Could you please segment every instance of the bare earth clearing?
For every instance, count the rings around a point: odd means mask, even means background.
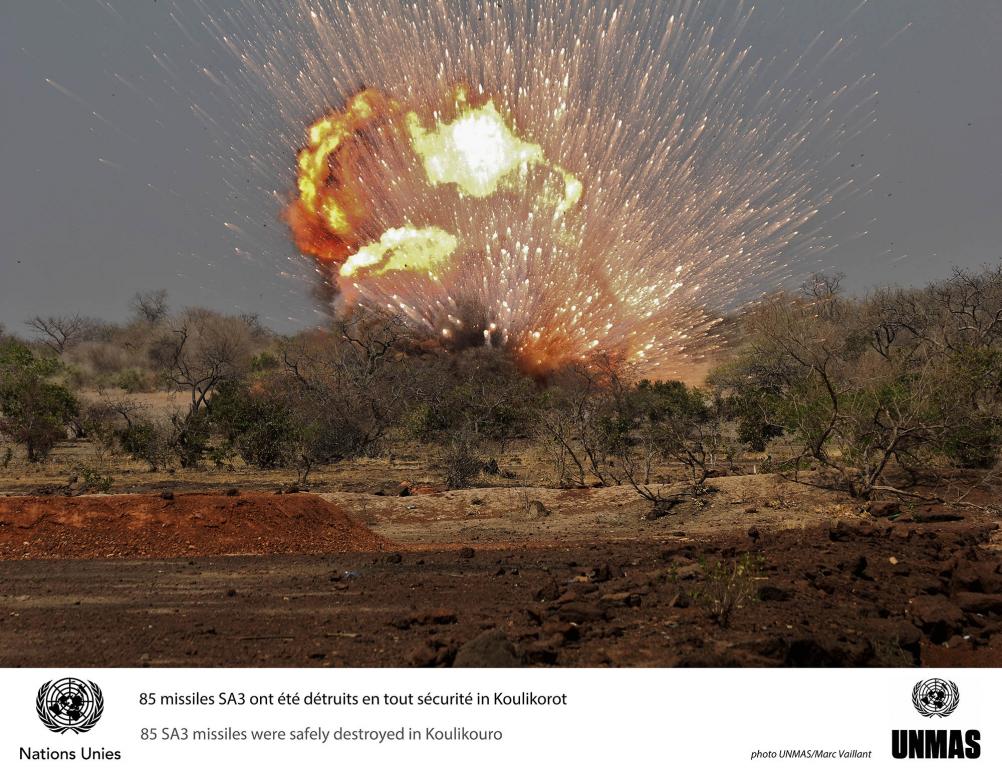
[[[446,492],[417,487],[407,496],[338,492],[315,494],[212,490],[201,494],[155,493],[111,496],[0,497],[0,664],[5,665],[567,665],[1002,665],[1002,541],[997,520],[974,510],[958,513],[927,505],[869,512],[858,501],[765,474],[712,479],[706,506],[651,522],[640,519],[646,507],[629,487],[569,490],[505,487]]]

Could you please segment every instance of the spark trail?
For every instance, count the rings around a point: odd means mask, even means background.
[[[634,363],[652,375],[676,375],[716,345],[713,328],[721,314],[775,287],[819,247],[817,214],[853,182],[818,182],[819,153],[805,151],[810,142],[837,142],[872,120],[865,100],[855,99],[861,84],[806,95],[786,84],[790,73],[827,60],[843,43],[823,44],[820,34],[787,74],[754,55],[741,38],[751,12],[729,4],[711,8],[687,0],[659,2],[543,0],[534,3],[461,0],[328,2],[301,0],[243,4],[225,18],[244,33],[226,35],[223,22],[213,20],[227,49],[242,62],[240,92],[265,91],[282,120],[292,192],[283,212],[299,251],[312,256],[326,279],[338,285],[338,312],[360,304],[399,315],[416,330],[448,343],[504,344],[531,370],[543,371],[599,352]]]

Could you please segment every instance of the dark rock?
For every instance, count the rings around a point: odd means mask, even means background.
[[[851,569],[851,573],[855,578],[873,581],[873,577],[867,574],[868,562],[865,556],[860,555],[852,564]]]
[[[854,532],[843,520],[838,520],[831,525],[829,531],[829,540],[837,542],[850,541],[853,537]]]
[[[932,507],[918,510],[911,514],[912,520],[917,523],[927,523],[956,522],[963,521],[967,518],[962,514]]]
[[[933,642],[940,643],[959,632],[962,626],[963,616],[962,609],[942,595],[936,595],[920,595],[912,599],[910,612],[916,623]]]
[[[558,613],[561,620],[574,623],[579,625],[594,622],[603,621],[608,618],[606,610],[597,605],[585,602],[569,602],[560,605]]]
[[[788,643],[782,662],[783,666],[800,668],[811,667],[821,667],[825,668],[851,666],[860,666],[873,656],[873,650],[868,641],[863,641],[858,644],[842,643],[814,637],[793,639]]]
[[[993,561],[975,561],[965,560],[958,564],[951,574],[951,586],[954,591],[997,593],[1002,591],[1002,574],[997,572],[998,564]]]
[[[689,563],[691,564],[684,565],[674,570],[674,577],[680,580],[689,580],[694,579],[702,575],[703,569],[698,563]]]
[[[629,592],[604,593],[599,599],[603,604],[633,607],[637,607],[641,605],[642,599],[640,594]]]
[[[775,585],[765,584],[759,587],[757,594],[760,601],[765,602],[780,602],[789,600],[792,596],[792,591]]]
[[[458,556],[462,559],[472,559],[475,555],[475,550],[471,547],[462,547],[458,552]]]
[[[560,586],[554,581],[550,581],[534,593],[534,599],[538,602],[549,602],[556,601],[560,595]]]
[[[747,534],[749,538],[753,543],[757,543],[761,535],[759,530],[754,525],[748,529]]]
[[[829,595],[831,595],[838,591],[840,584],[838,580],[831,576],[821,575],[816,577],[813,581],[814,586]]]
[[[456,613],[448,609],[441,608],[427,611],[416,612],[404,617],[399,617],[391,620],[390,624],[395,627],[402,630],[407,629],[413,626],[444,625],[454,624],[458,621]]]
[[[229,488],[224,491],[224,495],[230,497],[240,496],[240,490],[237,488]]]
[[[538,626],[543,624],[544,614],[541,610],[537,610],[534,608],[530,607],[525,609],[526,615],[530,624],[536,625]]]
[[[453,667],[466,668],[506,668],[523,666],[513,645],[504,632],[498,629],[492,629],[484,632],[460,647],[453,662]]]
[[[456,653],[456,647],[438,640],[431,640],[415,649],[411,654],[407,662],[410,667],[439,667],[448,666],[452,661]]]
[[[594,568],[589,572],[588,577],[591,582],[598,583],[602,583],[608,581],[612,578],[622,576],[622,570],[614,567],[607,563]]]
[[[872,501],[869,505],[867,510],[872,517],[879,518],[886,518],[895,515],[900,514],[901,510],[900,503],[896,501]]]
[[[691,603],[690,597],[686,591],[680,589],[668,602],[666,607],[684,609],[689,607]]]
[[[165,490],[160,495],[163,500],[172,501],[175,497],[173,491]]]
[[[957,604],[963,612],[982,614],[1002,614],[1002,595],[989,594],[970,592],[958,592],[954,597]]]
[[[385,560],[387,563],[394,564],[398,564],[402,562],[402,555],[399,553],[391,553],[385,556]]]
[[[559,654],[558,647],[553,644],[550,639],[543,638],[532,643],[525,647],[524,657],[529,663],[550,665],[556,663]]]
[[[547,621],[541,628],[539,633],[541,637],[547,637],[552,638],[557,635],[560,639],[561,643],[565,641],[572,642],[580,639],[580,631],[578,626],[570,622],[552,621]]]

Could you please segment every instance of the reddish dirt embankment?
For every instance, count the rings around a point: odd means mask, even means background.
[[[234,554],[310,554],[382,551],[387,546],[385,540],[348,516],[341,508],[312,494],[281,495],[252,493],[235,495],[186,494],[173,496],[0,497],[0,559],[128,558],[198,556]]]

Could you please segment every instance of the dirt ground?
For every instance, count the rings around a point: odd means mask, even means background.
[[[658,520],[643,520],[644,504],[627,488],[560,490],[510,487],[447,492],[413,486],[406,496],[339,491],[321,495],[238,491],[171,495],[9,497],[0,500],[0,665],[10,666],[513,665],[1002,666],[1002,540],[997,519],[975,510],[959,512],[929,505],[867,508],[850,498],[765,475],[716,478],[704,504]]]

